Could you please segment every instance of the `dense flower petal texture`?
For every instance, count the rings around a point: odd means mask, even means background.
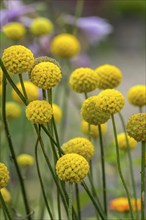
[[[74,70],[71,74],[69,81],[69,83],[71,87],[75,92],[82,93],[90,92],[96,89],[97,85],[97,75],[93,69],[89,68],[78,68]]]
[[[128,99],[130,103],[136,106],[142,106],[146,105],[146,86],[144,85],[138,85],[131,87],[128,92]]]
[[[137,144],[137,143],[134,138],[133,138],[128,135],[127,136],[127,141],[126,138],[125,133],[121,133],[117,135],[118,145],[121,150],[128,150],[128,146],[130,150],[131,149],[135,149],[135,148]]]
[[[33,20],[32,21],[32,22],[30,26],[30,30],[34,35],[39,36],[43,35],[48,34],[53,31],[53,24],[48,18],[42,17],[38,17]]]
[[[72,154],[67,154],[59,158],[59,159],[56,164],[56,172],[60,180],[65,181],[72,183],[78,183],[83,181],[87,174],[89,170],[89,165],[86,159],[80,155],[79,154],[71,153]]]
[[[36,123],[41,124],[49,122],[52,117],[53,111],[51,106],[47,101],[43,100],[36,100],[31,102],[30,102],[26,108],[26,115],[27,119],[31,121],[32,123]]]
[[[5,164],[0,162],[0,190],[5,187],[7,186],[10,176],[9,178],[9,172]]]
[[[17,22],[11,22],[9,23],[4,26],[3,26],[2,30],[6,36],[10,39],[14,40],[18,40],[24,37],[26,32],[26,29],[25,28],[21,23]]]
[[[32,166],[34,163],[34,159],[31,155],[27,154],[19,154],[21,155],[17,156],[17,161],[20,166]]]
[[[94,147],[92,143],[87,139],[82,137],[77,137],[72,139],[71,139],[67,142],[62,145],[62,148],[65,154],[72,153],[76,153],[82,156],[87,160],[91,160],[91,159],[94,154]]]
[[[131,137],[132,137],[138,142],[142,141],[146,142],[146,113],[136,113],[138,114],[133,114],[128,120],[127,127],[126,125],[128,135]]]

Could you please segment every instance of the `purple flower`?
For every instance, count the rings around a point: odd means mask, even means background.
[[[91,65],[91,60],[89,56],[85,53],[81,53],[76,56],[72,58],[70,59],[72,60],[70,60],[73,67],[73,68],[86,67],[90,67]]]

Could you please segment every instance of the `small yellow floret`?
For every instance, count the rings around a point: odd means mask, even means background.
[[[146,142],[146,113],[136,113],[138,114],[133,114],[128,120],[127,126],[126,129],[127,127],[127,132],[129,136],[134,138],[137,142],[143,141]]]
[[[97,87],[100,89],[107,89],[111,88],[109,89],[115,88],[119,85],[122,79],[122,74],[120,70],[120,69],[115,66],[107,64],[104,65],[100,66],[95,70],[95,71],[97,75]]]
[[[21,114],[21,108],[20,107],[17,103],[13,102],[6,102],[6,114],[7,118],[18,118]]]
[[[133,138],[128,135],[127,136],[127,141],[126,138],[125,133],[121,133],[117,135],[118,145],[121,150],[128,150],[128,146],[130,149],[135,149],[135,148],[137,144],[137,143],[134,138]],[[128,144],[127,142],[128,140]]]
[[[48,123],[52,117],[53,111],[51,106],[47,101],[43,100],[36,100],[31,102],[30,102],[26,108],[26,115],[27,119],[31,121],[33,123],[43,124],[44,123]]]
[[[39,36],[51,33],[53,30],[53,23],[48,19],[43,17],[39,17],[34,19],[33,20],[30,26],[30,30],[34,35]]]
[[[20,166],[32,166],[34,163],[34,159],[31,155],[27,154],[22,154],[18,156],[17,157],[17,161]]]
[[[98,106],[99,106],[101,110],[106,111],[107,111],[111,114],[114,114],[121,111],[121,110],[124,106],[124,97],[119,91],[112,89],[107,89],[99,93],[98,97],[97,95],[97,100]]]
[[[6,166],[4,166],[6,165],[0,162],[0,190],[5,187],[6,187],[6,186],[8,183],[10,177],[9,176],[9,172]]]
[[[59,159],[56,164],[56,172],[60,180],[65,181],[72,183],[78,183],[83,181],[87,174],[89,170],[89,165],[86,159],[80,155],[79,154],[71,153],[72,154],[67,154],[63,156],[60,158]]]
[[[128,92],[128,99],[130,103],[136,106],[142,106],[146,105],[146,86],[144,85],[138,85],[134,86],[131,88],[130,89]]]
[[[89,127],[89,123],[83,120],[82,119],[81,128],[82,131],[85,135],[89,135],[89,133],[91,137],[96,138],[99,136],[99,132],[98,127],[99,126],[90,124],[90,130]],[[103,124],[101,124],[101,128],[102,134],[105,134],[107,130],[107,124],[105,123]]]
[[[0,86],[2,83],[3,76],[3,72],[0,66]]]
[[[40,88],[45,89],[49,89],[57,85],[60,81],[62,77],[61,70],[57,65],[51,62],[42,62],[38,64],[32,69],[32,70],[30,74],[30,78],[32,82],[33,83]]]
[[[9,191],[5,188],[2,188],[0,191],[5,202],[8,203],[11,201],[11,195]]]
[[[105,123],[110,117],[110,116],[109,112],[105,111],[100,109],[100,107],[97,102],[98,99],[97,96],[92,96],[90,97],[83,102],[81,110],[81,114],[83,119],[90,124],[96,125]]]
[[[25,29],[24,25],[18,22],[11,22],[9,23],[4,26],[3,26],[2,30],[6,36],[10,39],[14,40],[18,40],[24,37],[25,33],[26,33],[26,29]]]
[[[65,33],[61,34],[60,34],[55,37],[54,38],[51,43],[51,52],[55,55],[62,58],[69,58],[73,57],[73,56],[78,54],[80,50],[80,44],[77,38],[73,35]]]
[[[72,73],[69,80],[69,83],[72,89],[76,92],[81,93],[90,92],[96,89],[97,85],[97,75],[94,70],[93,70],[90,68],[77,68],[79,69],[75,69]]]
[[[53,103],[52,107],[53,109],[53,113],[56,124],[57,123],[61,120],[62,115],[62,111],[60,107],[57,105]]]
[[[27,94],[27,98],[28,102],[30,102],[34,100],[37,100],[39,97],[39,89],[32,83],[28,81],[23,81],[26,93]],[[23,102],[16,92],[14,91],[16,90],[12,89],[12,98],[20,104],[24,103]],[[17,87],[23,95],[24,95],[21,84],[19,81],[16,85]]]
[[[2,60],[9,74],[21,74],[29,71],[33,65],[34,63],[34,57],[32,52],[27,48],[21,45],[13,45],[15,46],[11,46],[4,50],[2,57]]]
[[[62,145],[62,148],[65,154],[72,153],[76,153],[84,157],[87,161],[91,160],[91,159],[94,154],[94,147],[92,143],[87,139],[82,137],[77,137],[75,138],[74,138],[70,140]]]

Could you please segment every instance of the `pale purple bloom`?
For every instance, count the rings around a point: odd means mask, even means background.
[[[85,67],[90,67],[91,65],[91,60],[89,56],[85,53],[81,53],[76,56],[70,59],[70,61],[72,65],[74,68]]]

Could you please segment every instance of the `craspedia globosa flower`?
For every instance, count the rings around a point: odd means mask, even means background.
[[[98,97],[97,95],[97,100],[98,106],[102,109],[100,110],[107,111],[111,114],[114,114],[121,111],[121,110],[124,106],[124,97],[119,91],[112,89],[107,89],[99,93]]]
[[[82,137],[77,137],[72,139],[71,139],[67,142],[62,145],[62,148],[65,154],[72,153],[76,153],[84,157],[87,161],[91,160],[91,159],[94,154],[94,147],[92,143],[87,139]]]
[[[97,96],[92,96],[90,97],[84,101],[81,108],[81,112],[82,118],[90,124],[97,125],[105,123],[110,117],[110,116],[109,112],[102,110],[100,108],[97,102]]]
[[[117,87],[120,83],[122,79],[122,74],[120,70],[120,69],[115,66],[107,64],[100,66],[99,67],[95,69],[95,71],[97,75],[97,87],[100,89],[110,89],[108,88],[112,89]]]
[[[9,176],[9,172],[5,164],[0,162],[0,189],[4,188],[8,183],[10,177]]]
[[[131,87],[128,92],[128,101],[133,105],[138,106],[142,106],[146,105],[146,86],[144,85],[138,85]]]
[[[19,154],[21,155],[17,156],[17,161],[20,166],[32,166],[34,163],[34,159],[31,155],[27,154]]]
[[[135,149],[135,148],[137,144],[137,143],[134,138],[133,138],[128,135],[127,136],[127,140],[125,134],[123,131],[123,133],[119,133],[117,136],[118,145],[121,150],[128,150],[128,146],[130,150],[134,149]],[[114,142],[115,144],[115,139]],[[128,144],[127,142],[128,140]]]
[[[56,172],[60,180],[72,183],[78,183],[83,181],[87,174],[89,170],[89,165],[86,159],[80,155],[78,154],[72,153],[70,154],[66,154],[59,158],[56,164]]]
[[[34,35],[39,36],[40,36],[51,33],[53,30],[53,23],[48,19],[44,17],[39,17],[34,19],[33,19],[32,23],[30,25],[30,30]]]
[[[57,123],[61,120],[62,115],[62,111],[60,107],[57,105],[53,103],[52,107],[53,109],[53,113],[56,124]]]
[[[29,71],[33,65],[34,63],[34,57],[32,51],[27,48],[21,45],[14,45],[5,49],[2,55],[2,60],[9,74],[21,74]]]
[[[20,105],[14,102],[13,102],[9,101],[11,102],[6,102],[6,117],[9,118],[14,119],[20,117],[22,110],[21,112],[21,108]]]
[[[30,102],[26,107],[26,115],[27,119],[33,123],[43,124],[44,123],[48,123],[52,117],[53,111],[51,106],[47,101],[43,100],[37,100]]]
[[[52,42],[51,43],[51,50],[52,54],[53,54],[61,58],[69,58],[73,57],[73,56],[78,54],[80,50],[80,44],[77,38],[73,35],[66,33],[62,33],[64,34],[60,34],[53,38]]]
[[[6,36],[7,37],[10,39],[14,40],[18,40],[24,37],[26,32],[26,30],[24,26],[24,25],[19,22],[11,22],[9,23],[4,26],[3,26],[2,30]]]
[[[9,191],[5,188],[1,188],[3,189],[0,189],[0,191],[5,202],[5,203],[9,203],[11,200],[11,195]]]
[[[35,65],[30,74],[30,79],[32,83],[33,83],[40,88],[45,89],[50,89],[57,85],[60,81],[62,77],[61,69],[55,64],[51,62],[42,62],[36,65]]]
[[[69,83],[72,89],[76,92],[81,93],[90,92],[96,89],[97,87],[97,75],[94,70],[93,70],[90,68],[78,68],[74,70],[70,76]]]
[[[127,127],[126,125],[127,132],[129,136],[134,138],[137,142],[143,141],[146,142],[146,113],[136,113],[138,114],[133,114],[128,120]]]

